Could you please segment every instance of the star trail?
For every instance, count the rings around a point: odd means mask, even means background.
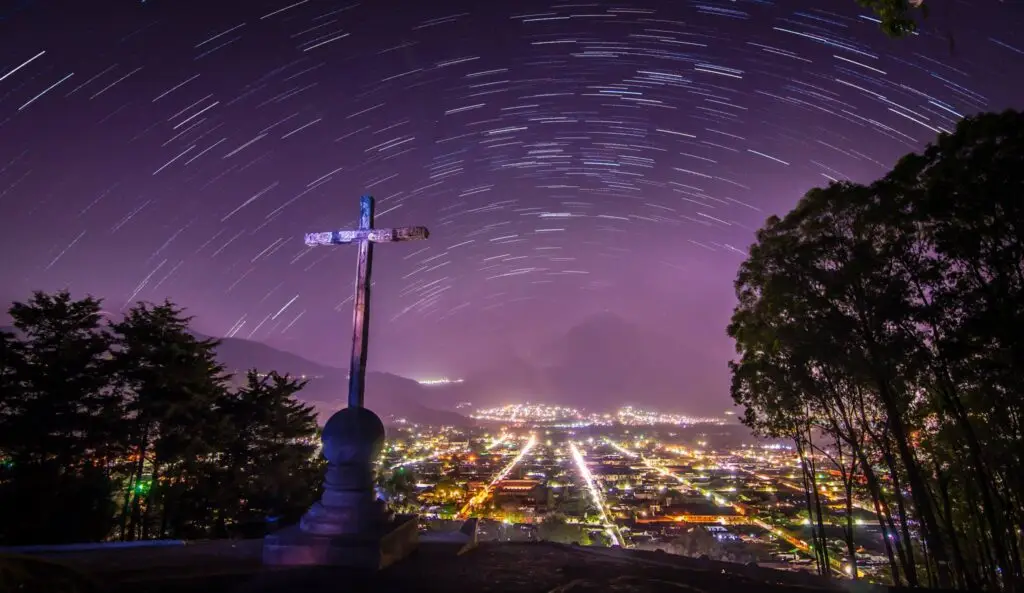
[[[969,113],[1023,106],[1024,61],[1024,3],[983,0],[938,4],[918,36],[890,40],[854,1],[528,2],[400,2],[113,0],[107,3],[34,1],[0,13],[0,211],[3,220],[1,283],[6,300],[63,287],[104,297],[111,311],[137,300],[173,299],[189,308],[201,332],[263,341],[336,365],[347,356],[355,251],[306,248],[303,233],[353,226],[361,193],[377,196],[379,226],[426,225],[431,240],[376,250],[371,366],[402,374],[456,375],[500,359],[501,352],[548,339],[588,313],[606,310],[675,332],[721,362],[694,364],[694,380],[708,396],[726,403],[729,343],[723,332],[733,303],[731,279],[765,217],[791,208],[806,190],[838,179],[871,180]]]

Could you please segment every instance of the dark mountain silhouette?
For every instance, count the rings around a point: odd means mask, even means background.
[[[298,395],[301,400],[315,405],[324,421],[334,411],[346,405],[347,398],[348,376],[347,370],[320,364],[262,343],[238,338],[223,338],[217,350],[219,359],[231,372],[242,373],[251,368],[264,372],[271,371],[305,378],[308,382]],[[431,399],[431,394],[416,381],[387,373],[368,372],[365,392],[366,404],[386,422],[402,418],[414,423],[433,424],[466,424],[468,419],[452,412],[430,408],[422,403]]]
[[[429,390],[432,394],[435,407],[448,407],[464,402],[471,402],[474,409],[483,406],[530,401],[535,402],[552,402],[558,400],[553,396],[553,389],[544,371],[524,358],[510,351],[505,358],[498,358],[499,364],[472,374],[465,378],[462,383],[445,385],[431,386]]]
[[[692,369],[725,363],[671,333],[645,327],[608,312],[587,318],[553,341],[535,347],[529,359],[509,348],[493,367],[470,375],[460,384],[425,387],[411,380],[385,373],[368,373],[366,402],[383,418],[405,417],[412,422],[453,424],[467,421],[463,416],[451,413],[459,402],[472,402],[474,407],[526,401],[566,404],[597,411],[611,410],[627,404],[646,405],[660,409],[696,413],[715,413],[701,402],[720,387],[692,381]],[[222,339],[218,357],[232,370],[239,373],[249,368],[285,372],[310,379],[300,398],[316,404],[322,412],[330,412],[346,403],[347,371],[324,365],[261,343],[235,338]]]
[[[253,367],[263,372],[273,370],[282,374],[286,372],[294,376],[305,376],[309,378],[330,376],[340,374],[345,377],[345,370],[319,364],[294,354],[271,347],[261,343],[239,338],[219,338],[220,344],[217,349],[218,359],[233,372],[242,372]],[[195,334],[201,338],[208,338],[200,334]]]
[[[627,404],[649,405],[660,409],[689,411],[694,398],[698,397],[709,387],[691,383],[689,370],[701,365],[724,363],[688,346],[674,334],[640,326],[611,313],[600,313],[584,320],[558,338],[536,348],[532,362],[513,354],[489,370],[469,375],[463,384],[438,389],[437,407],[441,402],[471,401],[478,405],[489,405],[519,401],[529,401],[567,404],[592,410],[611,410]]]
[[[594,408],[608,408],[628,403],[657,405],[662,408],[672,404],[682,404],[693,391],[688,369],[704,357],[674,335],[640,326],[609,313],[603,313],[587,319],[569,330],[562,339],[552,344],[546,358],[552,362],[546,370],[551,382],[567,402]]]
[[[246,371],[254,368],[261,372],[275,371],[281,374],[287,373],[297,378],[305,378],[308,382],[298,396],[302,401],[315,405],[323,421],[336,410],[347,405],[348,370],[320,364],[291,353],[268,346],[262,343],[238,338],[222,338],[217,349],[218,359],[231,372],[237,374],[236,383]],[[450,411],[435,409],[423,404],[434,399],[434,394],[415,381],[388,373],[370,372],[367,376],[365,396],[367,405],[387,423],[403,417],[410,422],[428,424],[465,425],[470,421],[465,417]],[[2,331],[17,333],[13,327],[0,327]],[[197,338],[209,337],[196,333]]]

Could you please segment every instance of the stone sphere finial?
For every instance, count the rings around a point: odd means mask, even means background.
[[[328,420],[324,427],[321,438],[324,457],[332,464],[373,464],[382,450],[385,439],[385,430],[381,419],[370,410],[360,407],[346,407],[333,414]]]

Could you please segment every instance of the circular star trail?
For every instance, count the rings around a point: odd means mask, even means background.
[[[592,312],[605,310],[677,333],[710,356],[692,372],[705,395],[725,400],[729,344],[723,333],[732,304],[731,279],[764,218],[789,208],[811,187],[842,179],[870,181],[967,114],[1021,105],[1024,44],[1014,38],[1024,10],[1019,2],[938,0],[920,35],[892,41],[853,0],[830,2],[733,1],[544,3],[530,2],[330,2],[314,0],[192,1],[24,2],[0,14],[0,211],[3,220],[1,285],[8,300],[62,287],[103,296],[112,311],[138,300],[172,299],[188,307],[204,333],[266,341],[320,361],[338,363],[346,357],[355,252],[347,247],[307,249],[302,234],[353,226],[361,193],[378,197],[377,226],[426,225],[430,240],[376,248],[371,365],[400,373],[457,374],[545,340]]]

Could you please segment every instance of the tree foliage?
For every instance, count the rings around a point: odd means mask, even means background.
[[[591,539],[585,525],[567,523],[566,516],[556,513],[550,513],[544,517],[537,527],[536,535],[538,540],[566,544],[592,545]]]
[[[14,303],[10,310],[15,333],[0,332],[0,542],[16,544],[79,542],[120,539],[221,537],[241,533],[251,522],[261,525],[268,516],[293,518],[310,504],[318,489],[320,462],[314,458],[317,429],[313,409],[293,398],[304,384],[285,376],[249,372],[244,381],[235,381],[216,360],[217,340],[201,339],[189,330],[190,319],[174,303],[137,303],[118,322],[103,319],[100,300],[89,297],[77,300],[64,291],[53,294],[36,293],[25,303]]]
[[[921,154],[905,156],[888,176],[869,186],[841,182],[810,191],[788,215],[767,220],[735,281],[739,302],[728,331],[736,342],[739,359],[731,363],[734,401],[745,408],[743,421],[762,435],[794,440],[808,480],[808,508],[816,510],[820,525],[823,504],[814,481],[816,463],[838,471],[846,487],[847,518],[851,517],[855,484],[863,484],[884,536],[894,580],[903,584],[1022,589],[1021,521],[1024,505],[1024,374],[1024,114],[1010,111],[963,120],[952,134],[942,135]],[[852,537],[848,537],[849,561],[856,566]]]
[[[880,26],[884,33],[893,37],[901,37],[914,33],[918,28],[918,22],[915,16],[927,17],[928,7],[923,0],[857,0],[858,4],[871,10],[881,21]]]

